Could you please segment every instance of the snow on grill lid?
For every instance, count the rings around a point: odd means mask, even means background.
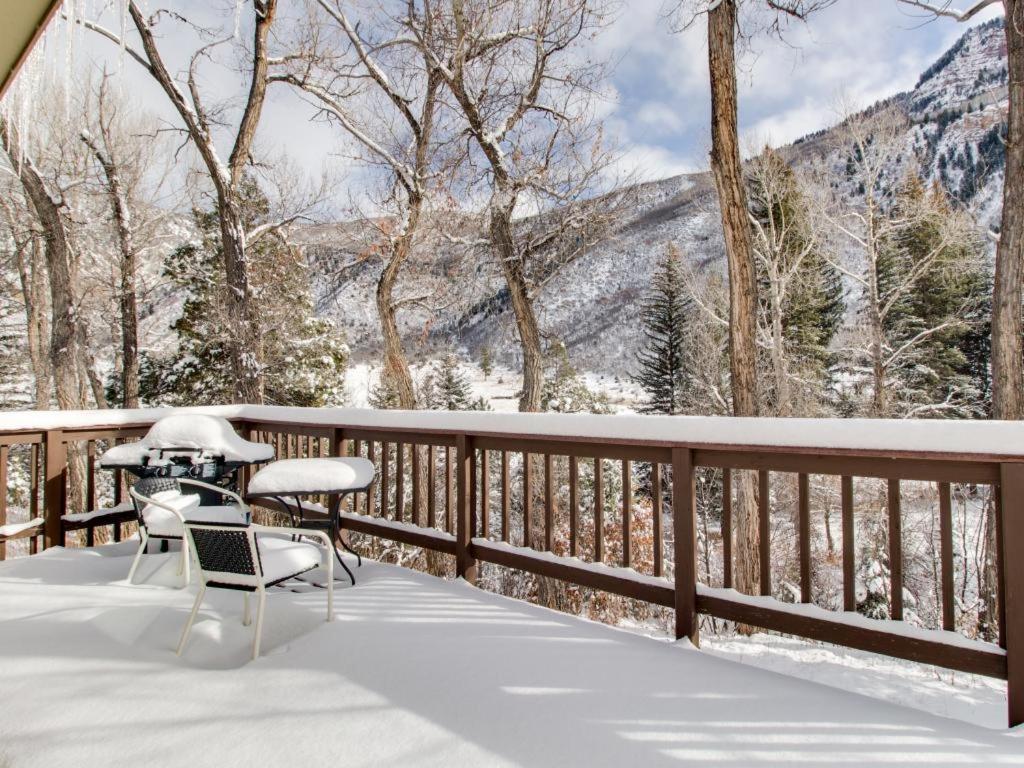
[[[372,482],[375,473],[374,466],[369,460],[362,458],[322,457],[320,458],[290,459],[277,461],[259,470],[252,478],[248,486],[248,494],[264,496],[321,493],[364,488]]]
[[[250,463],[270,460],[274,454],[273,445],[251,442],[240,437],[226,419],[209,415],[185,413],[168,416],[156,422],[139,442],[116,445],[101,456],[99,464],[109,466],[120,466],[146,463],[148,459],[156,456],[158,450],[177,448],[203,451],[212,456],[223,457],[224,461]]]

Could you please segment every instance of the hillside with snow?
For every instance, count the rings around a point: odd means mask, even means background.
[[[658,257],[674,243],[697,270],[724,270],[724,252],[715,192],[708,173],[672,177],[635,186],[626,193],[628,216],[606,240],[586,249],[572,262],[559,266],[537,290],[536,310],[547,339],[563,341],[575,366],[598,376],[627,379],[632,369],[640,330],[637,304],[648,288]],[[889,98],[908,118],[905,148],[886,177],[894,185],[914,163],[928,181],[941,183],[950,195],[972,210],[981,228],[997,227],[1001,202],[1003,147],[1001,133],[1006,114],[1007,80],[1005,40],[999,19],[971,28],[920,77],[915,89]],[[462,348],[472,360],[487,346],[500,364],[514,371],[518,368],[518,348],[510,309],[498,271],[489,265],[463,266],[442,246],[434,253],[433,277],[452,287],[453,298],[431,314],[417,307],[400,316],[412,360],[427,360],[447,345]],[[315,270],[320,312],[337,318],[346,330],[357,361],[372,364],[378,355],[379,333],[372,296],[381,265],[378,258],[352,258],[365,245],[349,225],[321,225],[300,234]],[[780,151],[796,165],[824,160],[840,169],[846,158],[835,128],[803,138]],[[399,292],[414,290],[407,284]]]

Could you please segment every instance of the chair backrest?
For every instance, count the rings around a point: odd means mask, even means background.
[[[181,483],[176,478],[158,477],[142,478],[129,489],[140,527],[145,529],[150,536],[158,538],[184,538],[184,513],[191,508],[199,505],[199,496],[195,494],[184,494]],[[169,499],[160,495],[170,491]]]
[[[160,477],[155,476],[138,479],[132,487],[130,494],[140,522],[144,524],[142,513],[147,503],[152,503],[152,497],[156,494],[168,490],[181,491],[181,486],[177,479],[169,477]]]
[[[203,582],[244,588],[254,588],[262,582],[262,568],[254,527],[250,524],[218,524],[198,522],[185,522],[185,528],[202,573]]]

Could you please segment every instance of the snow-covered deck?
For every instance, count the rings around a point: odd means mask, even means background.
[[[357,587],[338,589],[336,623],[323,623],[323,594],[311,587],[274,592],[268,602],[263,658],[248,663],[250,630],[240,625],[241,595],[219,592],[210,594],[183,659],[172,652],[193,597],[173,587],[173,556],[151,555],[139,570],[146,584],[125,584],[132,543],[89,549],[57,550],[0,564],[0,766],[116,765],[366,765],[641,765],[862,764],[1024,764],[1024,743],[1018,734],[988,730],[731,662],[685,647],[606,627],[396,567],[366,563]]]

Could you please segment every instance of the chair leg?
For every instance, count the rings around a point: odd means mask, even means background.
[[[129,583],[132,583],[134,577],[142,556],[147,548],[148,537],[144,528],[139,531],[140,535],[140,544],[132,563],[127,579]]]
[[[180,570],[184,577],[183,588],[187,588],[190,582],[190,567],[191,555],[187,535],[182,540],[181,561]]]
[[[252,659],[254,660],[258,658],[260,650],[261,638],[263,623],[266,595],[265,590],[261,589],[257,592],[259,594],[257,607],[256,624],[254,635]]]
[[[252,622],[251,612],[250,593],[245,591],[244,596],[243,626],[250,626]]]
[[[182,653],[186,644],[206,590],[206,584],[201,584],[189,618],[182,635],[178,646],[176,652],[179,657]]]

